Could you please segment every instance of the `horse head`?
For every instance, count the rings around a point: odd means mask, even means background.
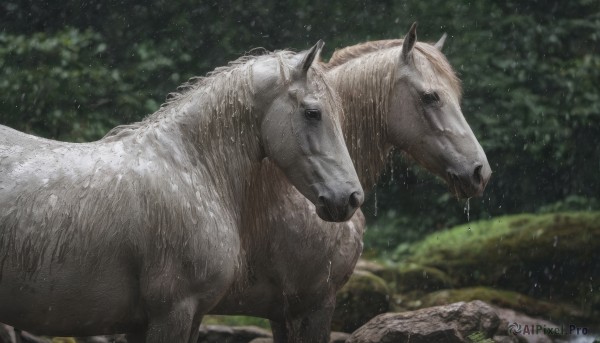
[[[458,79],[441,51],[445,36],[434,45],[417,42],[415,22],[404,39],[398,57],[398,66],[388,120],[388,137],[392,144],[401,148],[422,165],[445,180],[454,194],[458,197],[481,196],[491,175],[491,169],[485,154],[464,117],[460,105],[461,91]]]
[[[340,125],[341,107],[337,95],[327,84],[321,67],[316,62],[324,44],[320,41],[309,50],[292,55],[275,64],[256,65],[253,70],[256,93],[263,96],[261,100],[269,103],[261,121],[261,139],[266,156],[273,160],[284,172],[292,184],[316,206],[317,214],[325,221],[347,221],[362,203],[364,198],[363,191],[346,147]],[[277,68],[277,72],[273,74],[273,68]]]

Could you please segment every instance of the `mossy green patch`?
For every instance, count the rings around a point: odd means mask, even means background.
[[[546,214],[540,215],[524,214],[498,217],[491,220],[474,222],[458,226],[448,230],[432,234],[422,241],[414,245],[410,250],[412,259],[435,262],[435,261],[467,255],[476,256],[489,253],[492,247],[498,246],[517,249],[528,250],[534,245],[556,248],[560,242],[561,249],[575,250],[580,247],[577,243],[586,241],[593,238],[600,238],[600,212],[575,212],[571,213]],[[490,241],[496,242],[490,247]]]
[[[418,290],[424,292],[429,292],[450,287],[452,286],[453,282],[447,274],[436,268],[420,265],[413,263],[407,263],[399,265],[396,272],[397,273],[394,281],[395,285],[395,290],[399,293]]]
[[[505,308],[510,308],[519,312],[534,316],[543,316],[553,318],[578,318],[583,316],[582,313],[568,304],[561,304],[538,300],[516,292],[501,290],[485,287],[470,287],[461,289],[443,290],[431,293],[421,298],[421,307],[426,307],[443,305],[463,301],[467,302],[475,300],[480,300],[490,304]]]
[[[421,272],[434,271],[434,282],[441,281],[455,288],[486,286],[514,291],[542,300],[566,302],[578,307],[588,313],[600,313],[600,212],[572,212],[564,213],[534,215],[528,214],[498,217],[492,220],[475,222],[459,226],[449,230],[429,235],[427,238],[411,247],[410,254],[403,259],[402,265],[418,265]],[[403,291],[419,291],[423,285],[413,279],[402,283]],[[419,269],[411,274],[418,279]]]
[[[261,318],[246,316],[230,316],[212,315],[208,315],[203,317],[202,325],[216,325],[239,326],[255,326],[267,329],[270,329],[270,325],[268,320]]]
[[[379,277],[367,271],[355,270],[348,282],[344,286],[337,294],[336,299],[336,306],[332,322],[332,329],[335,331],[352,332],[364,324],[373,317],[381,313],[387,312],[390,307],[390,303],[391,293],[385,281]]]

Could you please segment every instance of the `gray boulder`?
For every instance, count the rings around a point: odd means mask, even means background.
[[[341,332],[337,332],[333,331],[335,332],[331,332],[330,339],[329,343],[345,343],[347,339],[350,335],[346,333]],[[256,338],[249,342],[250,343],[273,343],[273,339],[271,338]]]
[[[492,342],[492,338],[506,342],[519,342],[516,337],[499,335],[498,331],[501,325],[501,321],[493,308],[482,301],[473,301],[467,303],[463,302],[400,313],[388,313],[377,316],[353,333],[348,339],[347,343],[360,343],[401,342],[421,343],[438,342],[453,343]]]

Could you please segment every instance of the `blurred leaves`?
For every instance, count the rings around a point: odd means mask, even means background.
[[[75,141],[88,141],[101,137],[111,128],[121,123],[137,120],[157,109],[157,102],[148,102],[148,96],[153,94],[151,89],[145,92],[136,91],[140,85],[149,84],[150,74],[173,66],[172,61],[143,45],[135,46],[131,68],[116,69],[112,67],[103,55],[108,46],[101,35],[90,30],[81,31],[74,28],[67,28],[54,34],[35,33],[30,36],[0,33],[0,116],[2,123],[20,130],[55,139]]]

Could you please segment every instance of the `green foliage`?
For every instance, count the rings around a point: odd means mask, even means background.
[[[85,118],[77,118],[78,109],[82,106],[92,108],[101,106],[102,100],[115,97],[106,90],[108,89],[94,86],[119,82],[118,75],[111,75],[110,71],[95,59],[95,55],[101,53],[105,47],[101,42],[98,35],[89,31],[82,32],[73,29],[64,31],[57,35],[49,35],[38,33],[29,36],[0,33],[0,112],[2,116],[2,123],[29,132],[33,131],[48,137],[83,139],[109,126],[105,119],[100,115],[99,111],[93,111]],[[99,98],[90,97],[91,93]],[[95,105],[98,100],[100,105]]]
[[[208,315],[203,318],[202,325],[216,325],[239,326],[255,326],[267,329],[271,328],[268,319],[246,316],[230,316],[212,315]]]
[[[600,208],[600,203],[599,205],[598,199],[579,196],[571,195],[562,200],[550,204],[544,205],[539,208],[539,213],[546,213],[559,212],[570,211],[585,210],[589,211]]]
[[[493,343],[495,342],[492,338],[487,338],[485,334],[483,332],[477,331],[472,333],[467,336],[470,342],[477,343]]]
[[[105,55],[108,46],[101,35],[90,30],[82,31],[72,28],[68,28],[54,34],[36,33],[29,36],[0,33],[0,115],[4,124],[26,132],[33,132],[42,136],[62,140],[87,141],[101,137],[111,128],[118,124],[138,120],[146,113],[150,113],[158,107],[158,103],[143,93],[135,90],[134,84],[148,82],[147,73],[163,67],[172,65],[171,61],[159,55],[153,50],[144,45],[138,45],[135,50],[137,54],[132,68],[122,70],[111,68]]]

